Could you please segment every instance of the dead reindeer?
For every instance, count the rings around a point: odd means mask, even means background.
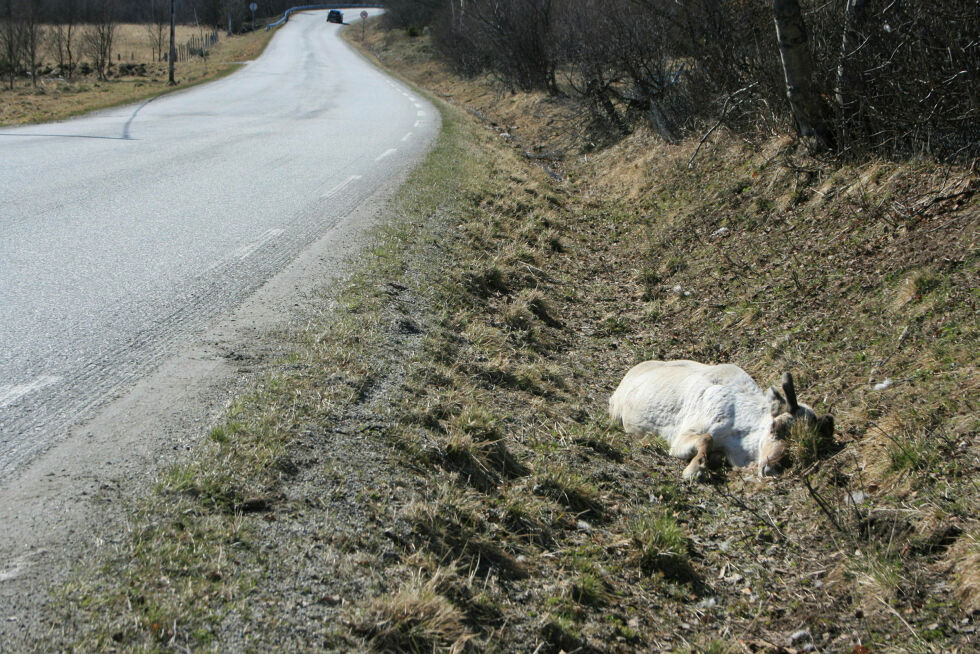
[[[782,377],[782,393],[772,386],[765,393],[744,370],[732,364],[709,365],[687,360],[671,361],[646,361],[630,369],[609,400],[609,417],[629,434],[652,434],[660,436],[670,445],[670,455],[690,461],[683,473],[684,479],[699,480],[705,471],[709,453],[713,450],[722,450],[732,466],[743,467],[756,463],[761,475],[771,475],[777,471],[793,424],[801,420],[828,440],[833,436],[834,416],[828,415],[818,418],[809,406],[798,403],[792,377],[787,371]]]

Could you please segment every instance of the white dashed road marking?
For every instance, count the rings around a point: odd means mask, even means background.
[[[413,132],[409,132],[402,137],[401,141],[404,142],[411,138],[413,136]]]
[[[383,159],[397,152],[397,149],[390,149],[379,155],[375,160],[375,162],[381,161]]]

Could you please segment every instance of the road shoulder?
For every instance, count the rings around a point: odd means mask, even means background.
[[[190,341],[149,375],[103,407],[91,418],[0,488],[0,524],[6,525],[0,538],[0,643],[30,642],[41,627],[38,618],[49,613],[50,598],[37,589],[65,583],[75,567],[124,537],[133,498],[152,486],[160,471],[190,457],[212,425],[223,416],[230,402],[258,378],[281,365],[290,344],[280,336],[321,317],[329,288],[350,274],[350,266],[370,239],[369,234],[388,219],[388,203],[408,173],[403,173],[385,183],[357,209],[304,250],[299,257],[247,299],[236,311]]]

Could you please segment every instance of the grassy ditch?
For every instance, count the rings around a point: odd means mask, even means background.
[[[260,30],[242,35],[224,36],[209,50],[207,58],[193,57],[175,65],[177,87],[168,86],[168,63],[157,61],[149,46],[146,26],[127,23],[118,27],[114,52],[122,58],[114,62],[109,79],[100,81],[92,74],[76,74],[70,82],[61,77],[41,76],[36,87],[27,80],[19,79],[12,90],[5,83],[0,86],[0,126],[7,126],[61,120],[93,111],[144,100],[175,90],[218,79],[237,70],[241,64],[259,56],[275,32]],[[179,43],[200,35],[200,31],[192,26],[178,26],[177,39]]]
[[[780,137],[754,144],[718,135],[690,163],[696,140],[669,147],[641,131],[606,149],[578,140],[575,108],[546,97],[499,94],[487,80],[460,81],[432,61],[425,39],[371,33],[366,46],[383,62],[458,106],[444,110],[445,131],[429,160],[409,181],[362,269],[334,297],[330,318],[283,336],[294,352],[237,401],[192,461],[166,473],[150,497],[136,502],[130,531],[95,574],[80,574],[62,596],[59,644],[86,650],[240,649],[426,651],[969,651],[976,643],[978,503],[978,280],[976,175],[927,163],[880,161],[846,167],[809,159]],[[774,481],[716,467],[705,484],[689,485],[660,442],[631,439],[607,425],[605,399],[633,362],[654,357],[736,362],[764,384],[793,369],[801,399],[835,414],[839,427],[834,442],[794,441],[795,467]]]

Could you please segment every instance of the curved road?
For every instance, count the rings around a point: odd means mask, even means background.
[[[215,318],[228,312],[315,240],[356,209],[386,179],[418,161],[439,130],[439,117],[432,107],[370,66],[337,38],[338,26],[324,22],[324,12],[295,15],[276,35],[262,57],[223,80],[143,103],[61,123],[0,130],[0,484],[54,443],[96,407],[131,384]]]

